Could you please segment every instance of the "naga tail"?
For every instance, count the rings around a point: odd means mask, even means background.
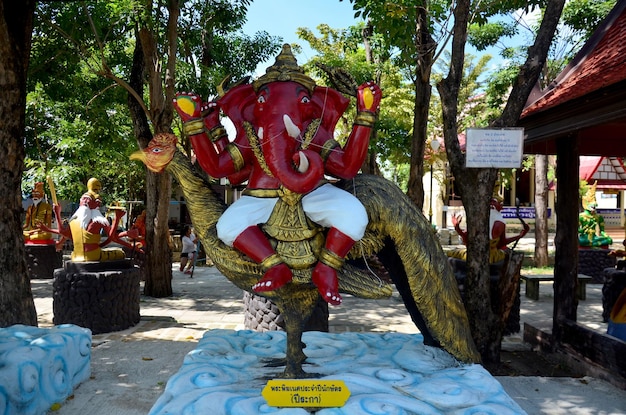
[[[356,244],[351,253],[351,257],[357,257],[363,254],[377,254],[389,272],[413,319],[424,335],[425,341],[432,339],[458,359],[464,362],[480,362],[480,356],[472,338],[469,323],[455,277],[441,246],[436,239],[431,225],[414,203],[394,184],[382,177],[370,175],[358,175],[355,179],[340,182],[338,186],[355,195],[363,204],[368,212],[369,222],[366,232],[360,244]]]

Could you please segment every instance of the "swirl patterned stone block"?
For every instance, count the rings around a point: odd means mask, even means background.
[[[303,337],[307,359],[305,366],[308,373],[317,373],[319,379],[344,381],[350,392],[349,400],[340,408],[324,408],[314,412],[319,415],[418,414],[469,414],[517,415],[526,414],[506,393],[498,381],[481,366],[474,364],[462,364],[444,350],[423,345],[422,334],[378,333],[338,333],[304,332]],[[284,357],[286,334],[280,331],[256,332],[250,331],[212,330],[206,332],[196,348],[187,355],[180,370],[169,379],[164,392],[151,409],[150,415],[181,414],[191,415],[208,413],[215,414],[310,414],[304,408],[270,408],[261,393],[268,379],[276,378],[282,370],[274,364]]]
[[[21,325],[0,329],[0,415],[34,415],[45,414],[54,403],[61,403],[71,395],[75,387],[89,378],[91,371],[90,367],[91,355],[91,331],[74,325],[62,325],[47,329]]]

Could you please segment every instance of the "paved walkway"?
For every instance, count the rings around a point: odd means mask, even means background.
[[[94,342],[123,339],[138,340],[151,339],[180,341],[182,339],[200,338],[205,331],[211,329],[228,329],[237,330],[244,329],[243,291],[235,286],[213,267],[196,267],[193,279],[178,271],[178,262],[173,267],[173,297],[159,299],[143,296],[140,303],[141,321],[135,326],[126,330],[93,336]],[[344,294],[344,304],[340,307],[330,307],[329,332],[374,332],[393,331],[405,333],[414,333],[419,332],[406,311],[398,293],[394,293],[391,298],[382,300],[363,300]],[[40,327],[51,326],[53,317],[52,302],[52,280],[32,280],[32,286]],[[356,322],[355,315],[359,316]]]
[[[62,415],[90,414],[95,415],[126,414],[133,415],[146,414],[160,395],[168,379],[177,372],[186,353],[194,349],[196,342],[207,330],[220,328],[237,330],[244,329],[243,292],[232,284],[213,267],[196,267],[193,279],[179,272],[177,262],[173,266],[173,297],[158,299],[141,296],[141,321],[135,326],[123,331],[93,336],[92,362],[92,378],[78,387],[73,398],[69,400],[55,413]],[[510,395],[530,414],[626,414],[626,392],[615,388],[607,383],[593,378],[576,379],[520,377],[500,377],[500,381]],[[364,300],[345,295],[343,306],[330,308],[329,332],[389,332],[416,333],[417,329],[410,319],[398,294],[394,293],[388,300]],[[522,295],[521,319],[534,325],[551,324],[553,294],[550,283],[542,283],[539,301],[529,300]],[[579,303],[579,321],[601,330],[606,330],[606,324],[601,321],[601,286],[588,285],[587,300]],[[32,280],[32,285],[40,327],[52,326],[52,280]],[[503,349],[530,349],[529,345],[522,343],[521,333],[505,338]]]

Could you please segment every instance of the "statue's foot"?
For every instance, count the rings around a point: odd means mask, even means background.
[[[292,280],[292,272],[286,264],[282,263],[267,270],[264,275],[259,281],[259,282],[252,287],[253,291],[258,292],[263,292],[272,291],[280,288]]]
[[[316,286],[323,299],[329,304],[337,306],[342,303],[342,298],[339,293],[338,288],[338,282],[336,270],[329,266],[321,262],[318,262],[312,274],[312,281]]]

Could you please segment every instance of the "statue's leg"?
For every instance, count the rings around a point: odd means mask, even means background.
[[[362,237],[368,222],[367,212],[359,200],[348,192],[327,184],[303,197],[302,202],[305,212],[309,218],[320,225],[329,229],[326,239],[325,247],[321,250],[319,260],[312,274],[312,280],[318,289],[323,299],[331,305],[341,305],[342,299],[338,291],[337,271],[343,266],[344,259],[356,241]]]
[[[263,277],[251,288],[257,292],[264,292],[278,289],[292,280],[292,272],[272,247],[267,238],[258,226],[254,225],[244,230],[234,241],[233,246],[238,250],[248,256],[263,267],[264,271]]]
[[[342,300],[338,290],[338,285],[337,272],[343,265],[344,259],[354,244],[355,241],[335,228],[331,228],[327,234],[325,246],[320,253],[320,260],[314,269],[312,276],[312,281],[316,286],[322,298],[330,304],[335,305],[341,304]]]
[[[292,379],[312,377],[319,377],[320,375],[305,373],[302,367],[307,357],[303,350],[306,346],[302,340],[302,335],[307,322],[308,321],[319,298],[318,293],[312,289],[304,289],[294,293],[294,295],[287,298],[282,298],[278,304],[285,322],[285,329],[287,336],[286,361],[283,377],[288,379]]]

